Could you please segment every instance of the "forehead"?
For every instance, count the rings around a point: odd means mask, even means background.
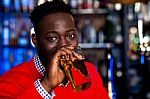
[[[41,32],[52,31],[50,30],[55,31],[65,31],[67,29],[75,28],[74,20],[72,16],[72,15],[64,13],[56,13],[54,14],[50,14],[42,18],[40,22],[39,23],[39,29]]]

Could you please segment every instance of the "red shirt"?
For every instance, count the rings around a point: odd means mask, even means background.
[[[34,84],[34,83],[37,79],[41,79],[43,77],[36,68],[34,63],[33,59],[28,62],[26,62],[17,66],[16,66],[10,70],[0,77],[0,99],[42,99],[41,95],[38,92]],[[102,81],[95,67],[90,63],[86,62],[86,64],[91,80],[92,84],[91,87],[86,90],[79,92],[75,92],[72,88],[70,83],[65,87],[63,87],[59,86],[54,89],[55,97],[54,95],[53,99],[109,99],[106,91],[102,83]]]

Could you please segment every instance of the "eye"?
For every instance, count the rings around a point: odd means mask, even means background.
[[[58,39],[57,38],[56,36],[55,36],[50,36],[49,38],[48,36],[48,41],[52,42]]]
[[[70,34],[66,36],[68,37],[66,38],[70,39],[74,39],[76,35],[74,34]]]

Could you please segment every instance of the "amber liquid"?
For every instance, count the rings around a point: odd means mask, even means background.
[[[85,90],[91,86],[90,77],[88,73],[88,71],[86,67],[85,62],[84,60],[75,60],[74,62],[70,61],[68,61],[65,59],[61,59],[61,61],[60,62],[62,67],[63,67],[65,74],[68,78],[71,83],[72,86],[75,91],[80,91]],[[74,68],[76,69],[74,70],[77,70],[81,75],[87,79],[88,79],[88,81],[83,83],[79,85],[77,85],[73,77],[71,69]]]
[[[81,70],[79,72],[84,76],[87,78],[89,78],[89,76],[88,71],[86,67],[85,62],[84,60],[75,60],[73,63],[73,64],[77,70]]]

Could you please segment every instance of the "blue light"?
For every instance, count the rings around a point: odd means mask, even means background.
[[[28,0],[22,0],[22,5],[27,7],[28,5]]]
[[[9,29],[8,28],[4,28],[3,31],[4,41],[4,45],[9,45]]]
[[[10,63],[9,60],[5,60],[4,63],[4,67],[3,65],[4,72],[9,71],[7,70],[11,69]]]
[[[112,99],[116,99],[116,94],[114,86],[114,73],[113,75],[114,71],[114,59],[113,58],[110,58],[109,62],[110,61],[108,70],[109,74],[109,79],[111,84],[112,92],[113,94]]]
[[[113,63],[114,61],[111,57],[110,62],[110,79],[113,80],[114,80],[113,73]]]
[[[27,46],[28,44],[28,40],[26,38],[20,37],[18,40],[18,44],[21,46]]]
[[[23,61],[23,54],[24,50],[21,48],[20,47],[17,51],[16,56],[18,63],[24,62]]]
[[[3,52],[4,50],[3,55],[4,59],[6,59],[7,60],[9,56],[9,48],[5,47],[7,48],[4,48]]]
[[[15,0],[14,5],[16,10],[19,11],[20,9],[20,0]]]
[[[144,64],[145,63],[145,59],[144,55],[141,55],[141,61],[140,59],[141,64]]]
[[[3,74],[11,68],[10,64],[8,60],[2,60],[4,61],[0,61],[1,64],[4,64],[0,66],[0,76]]]
[[[5,7],[9,7],[11,3],[11,0],[3,0],[3,4]]]
[[[1,67],[0,74],[2,74],[9,70],[11,67],[9,60],[9,55],[10,49],[6,47],[4,48],[3,49],[3,54],[1,62],[1,64],[3,64]]]

